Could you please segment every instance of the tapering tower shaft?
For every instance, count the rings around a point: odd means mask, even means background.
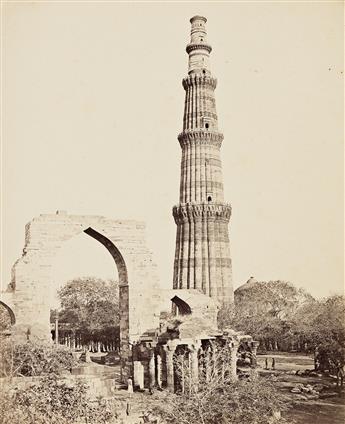
[[[222,305],[233,302],[232,273],[228,228],[231,211],[231,205],[224,203],[222,170],[220,152],[223,136],[218,130],[218,126],[214,92],[218,81],[211,75],[209,57],[212,48],[207,42],[205,24],[207,19],[198,15],[191,19],[191,41],[186,48],[189,58],[188,76],[182,80],[185,91],[185,105],[183,123],[183,131],[177,136],[182,150],[180,192],[180,203],[172,209],[177,228],[173,289],[198,289],[204,293],[219,300]]]

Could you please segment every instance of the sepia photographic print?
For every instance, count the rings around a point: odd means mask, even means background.
[[[344,178],[344,3],[340,1],[138,1],[2,0],[1,5],[1,255],[0,334],[0,424],[344,424],[345,418]]]

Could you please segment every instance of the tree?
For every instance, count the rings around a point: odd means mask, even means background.
[[[243,308],[248,311],[249,307],[252,313],[264,313],[274,318],[284,319],[287,317],[302,304],[309,300],[313,299],[311,295],[307,294],[303,289],[297,289],[292,283],[280,280],[276,281],[262,282],[256,282],[246,287],[246,284],[235,291],[235,303],[237,308]]]
[[[345,364],[345,297],[338,295],[331,296],[325,299],[317,300],[301,289],[297,289],[290,283],[279,281],[263,282],[249,281],[235,291],[235,306],[222,309],[219,314],[219,324],[221,328],[230,327],[238,331],[242,331],[253,336],[257,340],[261,341],[261,348],[303,351],[309,353],[314,353],[315,363],[315,368],[323,371],[327,370],[334,373]]]
[[[235,291],[235,301],[234,310],[223,310],[219,315],[221,327],[229,326],[237,330],[246,332],[261,342],[262,347],[264,346],[268,349],[288,348],[286,347],[291,344],[291,319],[300,306],[313,301],[313,298],[302,289],[298,289],[292,284],[288,282],[278,280],[278,281],[261,282],[251,281],[245,284]]]
[[[292,330],[299,343],[308,347],[309,350],[315,353],[315,367],[320,370],[328,370],[332,372],[336,372],[338,367],[345,365],[345,324],[344,320],[345,314],[345,296],[335,295],[324,299],[301,306],[296,312],[292,321]]]
[[[118,288],[118,283],[112,280],[103,280],[90,277],[70,280],[57,292],[61,303],[61,310],[58,314],[59,321],[73,324],[73,328],[80,331],[84,342],[92,340],[100,341],[118,336],[118,329],[120,320]],[[52,311],[51,316],[51,320],[55,319],[57,311]]]

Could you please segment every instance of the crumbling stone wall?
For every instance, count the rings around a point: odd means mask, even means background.
[[[12,271],[12,279],[6,297],[15,315],[16,321],[14,328],[14,335],[22,337],[51,339],[49,316],[50,316],[49,291],[56,288],[51,288],[53,259],[64,243],[82,232],[86,233],[105,246],[113,257],[118,270],[120,286],[120,302],[122,339],[128,343],[138,339],[140,335],[148,329],[157,327],[159,322],[159,308],[160,298],[156,266],[153,262],[152,255],[146,244],[144,223],[130,220],[114,220],[99,216],[91,216],[69,215],[65,212],[59,211],[55,214],[43,214],[35,218],[25,226],[25,244],[22,257],[14,264]]]

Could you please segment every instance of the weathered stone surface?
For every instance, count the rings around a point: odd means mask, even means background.
[[[121,329],[123,342],[127,344],[123,349],[128,349],[128,339],[132,341],[138,339],[140,335],[148,329],[158,327],[159,317],[159,294],[158,279],[155,265],[152,258],[152,254],[146,246],[145,231],[145,223],[127,220],[114,220],[99,216],[91,216],[69,215],[65,213],[39,215],[27,224],[25,230],[25,244],[22,257],[15,262],[12,271],[12,280],[9,286],[9,292],[1,294],[4,302],[9,305],[14,313],[16,321],[14,328],[14,334],[21,337],[33,337],[45,339],[50,339],[50,305],[48,301],[50,290],[55,289],[51,287],[53,259],[65,242],[83,232],[94,238],[108,249],[114,260],[114,266],[118,269],[120,287]]]
[[[171,299],[173,303],[177,307],[179,314],[187,316],[190,314],[189,320],[184,323],[183,330],[186,331],[190,330],[194,336],[217,329],[217,316],[220,305],[216,300],[205,295],[201,291],[194,289],[186,290],[180,289],[182,290],[173,290]],[[185,337],[190,337],[186,335]]]
[[[140,361],[134,361],[133,364],[133,371],[134,385],[138,387],[140,388],[138,389],[143,389],[144,387],[144,367]]]

